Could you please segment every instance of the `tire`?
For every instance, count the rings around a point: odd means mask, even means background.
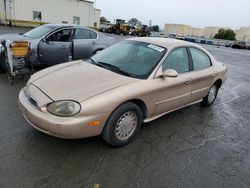
[[[121,105],[113,111],[109,118],[108,119],[102,133],[102,137],[106,142],[112,146],[117,147],[127,145],[134,137],[142,122],[142,112],[140,108],[134,103],[130,102],[128,102]],[[127,126],[130,125],[130,127]]]
[[[116,29],[115,33],[118,35],[121,35],[121,30],[120,29]]]
[[[217,96],[219,88],[217,84],[215,84],[217,83],[213,84],[208,93],[206,97],[204,97],[202,103],[201,101],[201,105],[206,107],[211,106],[214,102]]]
[[[10,74],[8,71],[7,76],[9,83],[10,86],[13,85],[13,78]]]
[[[7,68],[5,64],[5,60],[3,56],[1,57],[0,58],[0,73],[6,73],[7,72]]]

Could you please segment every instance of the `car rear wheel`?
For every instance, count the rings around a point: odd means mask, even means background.
[[[202,99],[204,100],[200,103],[204,106],[211,106],[214,102],[217,96],[219,88],[217,84],[213,84],[208,93],[206,97]]]
[[[129,102],[123,104],[116,109],[110,116],[107,121],[103,131],[102,136],[105,141],[111,145],[116,147],[125,145],[129,143],[133,138],[135,134],[140,126],[142,122],[142,112],[140,108],[135,104],[131,102]]]
[[[6,73],[7,69],[6,65],[5,64],[5,60],[4,56],[1,56],[0,59],[0,73]]]

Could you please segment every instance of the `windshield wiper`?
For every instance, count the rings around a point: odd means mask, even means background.
[[[108,63],[102,62],[96,62],[96,64],[104,68],[106,68],[113,71],[121,74],[127,76],[132,77],[132,75],[127,72],[122,70],[118,67],[114,65]]]
[[[102,62],[97,62],[92,58],[90,57],[89,59],[91,60],[92,64],[94,64],[103,68],[108,69],[115,72],[122,74],[126,76],[132,77],[132,75],[127,72],[122,70],[118,67],[114,65],[108,63]]]

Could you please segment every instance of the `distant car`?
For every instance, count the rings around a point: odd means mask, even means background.
[[[121,146],[129,143],[136,133],[142,122],[149,122],[177,109],[196,103],[201,102],[203,106],[208,106],[212,105],[216,98],[219,90],[226,78],[227,67],[223,64],[219,62],[208,52],[198,45],[178,40],[171,39],[146,37],[144,38],[133,38],[118,43],[100,52],[89,59],[84,61],[76,61],[55,66],[44,70],[32,75],[25,88],[22,89],[19,95],[19,102],[21,110],[24,116],[31,125],[40,131],[53,136],[64,138],[82,138],[101,135],[106,142],[114,146]]]
[[[176,39],[177,35],[174,33],[170,33],[168,37],[171,38]]]
[[[101,33],[89,28],[77,25],[59,24],[46,24],[33,29],[23,34],[8,34],[0,35],[0,40],[12,40],[10,41],[19,40],[28,40],[31,44],[31,55],[29,61],[38,64],[46,64],[53,65],[65,62],[87,58],[91,56],[97,52],[104,49],[112,44],[116,43],[112,38],[108,37]]]
[[[99,29],[100,32],[104,32],[108,33],[109,32],[109,28],[113,25],[110,23],[101,23]]]
[[[232,44],[230,43],[225,43],[225,47],[232,47]]]
[[[185,36],[179,35],[178,36],[177,34],[176,39],[181,40],[185,40]]]
[[[245,42],[235,42],[234,45],[233,43],[231,47],[235,49],[246,49],[247,48]]]

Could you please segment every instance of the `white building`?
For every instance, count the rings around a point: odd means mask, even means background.
[[[89,1],[85,0],[0,0],[0,22],[15,25],[21,25],[30,26],[39,25],[45,23],[60,23],[77,24],[81,25],[95,27],[93,26],[99,27],[101,10],[94,8],[94,2]]]

